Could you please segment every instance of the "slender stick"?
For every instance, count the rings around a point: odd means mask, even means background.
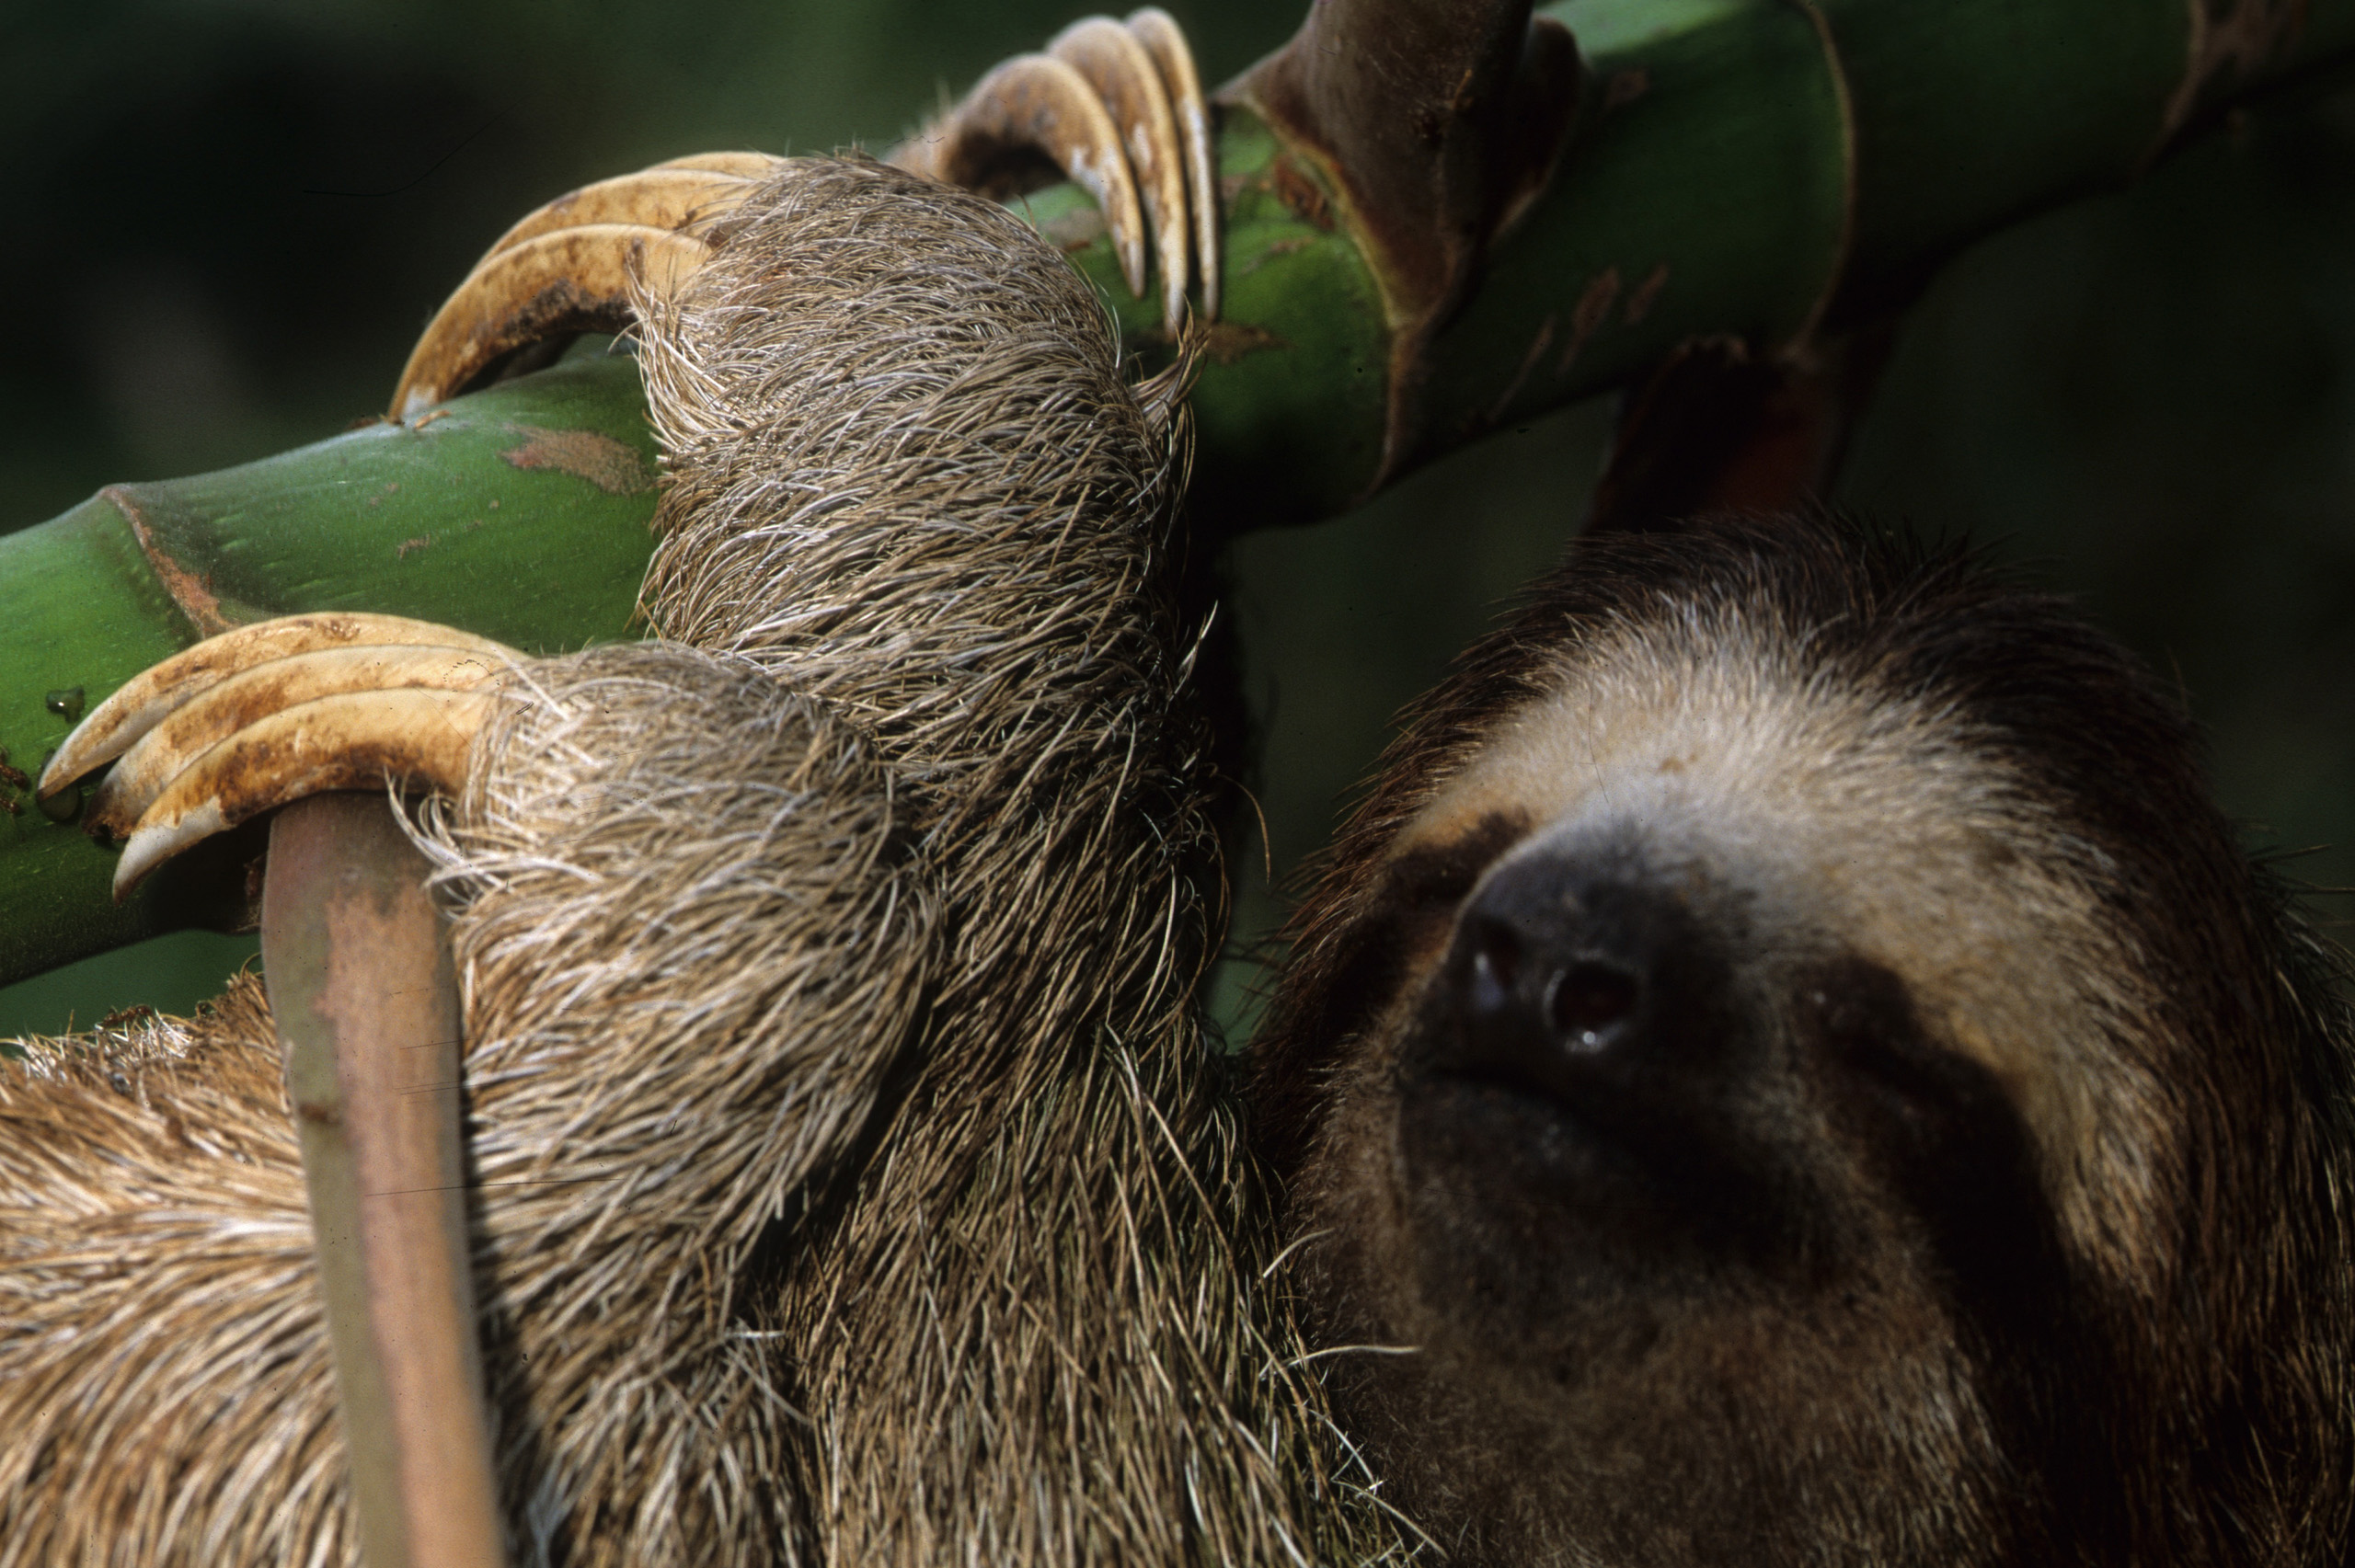
[[[500,1568],[503,1554],[469,1260],[460,1119],[460,1018],[454,972],[439,918],[422,887],[427,867],[379,795],[326,795],[293,803],[274,818],[263,897],[263,961],[301,1139],[364,1560],[369,1568]]]

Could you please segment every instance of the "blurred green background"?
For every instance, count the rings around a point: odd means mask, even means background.
[[[883,145],[1004,56],[1040,45],[1080,9],[1070,0],[771,0],[771,4],[248,3],[46,6],[4,0],[0,13],[0,286],[9,318],[0,392],[0,530],[46,520],[105,484],[213,469],[330,434],[380,408],[415,333],[491,236],[533,205],[571,186],[690,151]],[[1945,270],[1906,320],[1883,392],[1858,436],[1835,498],[1887,520],[1992,540],[2130,640],[2181,687],[2214,738],[2217,786],[2257,845],[2307,850],[2289,869],[2325,887],[2355,878],[2355,94],[2265,105],[2121,192],[2055,212],[1982,244]],[[1420,475],[1350,518],[1237,544],[1228,556],[1258,750],[1252,786],[1267,827],[1233,869],[1238,918],[1220,1011],[1240,1027],[1281,890],[1382,745],[1394,714],[1579,527],[1612,414],[1592,403],[1536,421]],[[136,1001],[185,1010],[253,950],[251,940],[189,935],[0,990],[0,1033],[58,1029]],[[1227,78],[1289,36],[1296,6],[1171,0],[1212,82]]]

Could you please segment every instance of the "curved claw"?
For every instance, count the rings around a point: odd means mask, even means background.
[[[163,860],[199,841],[297,797],[327,790],[379,788],[387,774],[454,793],[463,785],[471,739],[488,716],[496,694],[480,689],[462,692],[408,689],[327,696],[264,717],[212,746],[166,786],[139,816],[114,872],[113,890],[118,901]]]
[[[1188,283],[1189,240],[1183,154],[1176,134],[1176,122],[1159,69],[1143,42],[1125,27],[1098,16],[1074,22],[1050,42],[1049,54],[1074,66],[1100,97],[1113,121],[1127,131],[1123,145],[1155,234],[1164,280],[1166,326],[1178,327]],[[1132,278],[1132,288],[1142,295],[1142,279]]]
[[[411,690],[465,692],[484,685],[509,668],[508,659],[464,647],[439,646],[384,647],[364,645],[329,649],[263,664],[221,681],[167,714],[127,750],[89,803],[88,826],[119,836],[127,835],[170,785],[225,738],[277,715],[330,696]]]
[[[1149,215],[1163,274],[1164,322],[1174,333],[1183,317],[1191,258],[1199,258],[1205,313],[1215,315],[1219,294],[1217,200],[1209,112],[1184,35],[1165,12],[1148,6],[1120,24],[1098,16],[1074,23],[1055,39],[1046,53],[1017,57],[993,70],[956,109],[893,151],[890,161],[913,172],[994,194],[1015,193],[1021,165],[1043,156],[1088,191],[1101,208],[1128,285],[1141,297],[1145,292],[1145,220]]]
[[[1131,291],[1142,296],[1145,284],[1143,211],[1137,187],[1118,128],[1097,92],[1078,68],[1047,54],[1029,54],[1005,62],[989,73],[943,124],[903,143],[891,158],[898,166],[942,181],[994,194],[1012,193],[1004,169],[1025,153],[1042,154],[1091,195],[1105,213]]]
[[[377,787],[386,775],[454,793],[464,784],[468,747],[521,656],[498,643],[429,624],[380,615],[318,614],[258,624],[201,643],[135,678],[90,714],[44,770],[39,789],[50,795],[111,757],[121,761],[90,802],[89,827],[129,838],[113,879],[118,899],[172,853],[293,798],[325,790]]]
[[[629,287],[635,268],[657,292],[668,292],[708,253],[694,231],[733,210],[781,160],[763,153],[722,152],[691,155],[580,188],[535,210],[501,235],[436,314],[411,355],[392,399],[392,418],[405,419],[454,395],[501,356],[529,344],[585,330],[620,330],[629,323]]]
[[[706,155],[702,160],[685,160],[589,184],[545,204],[518,222],[495,241],[476,267],[529,239],[565,229],[601,224],[622,224],[676,231],[718,218],[740,204],[754,187],[753,177],[708,165],[723,160],[751,160],[758,155]]]
[[[392,417],[405,419],[454,395],[504,354],[534,342],[587,330],[619,330],[627,325],[633,269],[657,292],[668,292],[708,253],[695,231],[735,208],[780,160],[761,153],[724,152],[692,155],[578,189],[526,215],[496,240],[422,334],[394,393]]]
[[[754,152],[731,151],[692,155],[649,166],[652,170],[695,170],[728,175],[749,181],[765,178],[784,160],[777,155]]]
[[[362,612],[323,612],[280,618],[239,627],[203,641],[139,673],[89,712],[48,761],[36,786],[40,796],[52,796],[80,777],[121,755],[173,712],[229,680],[259,666],[302,655],[356,647],[390,648],[431,647],[480,658],[497,664],[522,657],[503,645],[444,626],[398,616]]]
[[[406,419],[453,395],[503,354],[551,337],[585,331],[619,331],[630,319],[630,290],[634,278],[657,293],[669,293],[708,255],[708,246],[684,233],[647,224],[594,223],[542,233],[487,257],[444,303],[416,345],[393,397],[392,417]]]
[[[1209,109],[1190,49],[1175,19],[1159,7],[1148,6],[1131,13],[1125,26],[1138,38],[1160,71],[1176,120],[1186,164],[1204,316],[1214,321],[1219,315],[1221,297],[1220,198]]]

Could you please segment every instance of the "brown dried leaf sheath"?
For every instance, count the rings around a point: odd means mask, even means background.
[[[1270,1243],[1189,1010],[1216,879],[1178,626],[1161,588],[1173,487],[1172,385],[1130,389],[1100,305],[1054,253],[994,205],[863,164],[788,165],[719,235],[715,259],[644,325],[646,379],[671,470],[646,600],[667,641],[533,664],[483,734],[467,793],[431,820],[466,993],[478,1283],[514,1557],[580,1564],[1366,1560],[1394,1550],[1378,1508],[1345,1482],[1281,1308],[1255,1295]],[[49,1045],[0,1090],[0,1562],[348,1562],[346,1489],[294,1153],[266,1020],[246,984],[213,1024]]]

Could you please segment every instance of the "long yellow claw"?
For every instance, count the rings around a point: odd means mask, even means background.
[[[240,627],[197,644],[136,675],[88,713],[47,763],[37,786],[40,795],[54,795],[75,780],[121,755],[171,713],[226,681],[262,665],[297,656],[362,646],[442,647],[494,661],[511,661],[521,657],[503,645],[445,626],[399,616],[340,612],[288,616]]]
[[[1125,26],[1141,40],[1160,71],[1184,150],[1204,316],[1212,321],[1219,316],[1221,299],[1220,196],[1209,107],[1190,50],[1178,25],[1165,10],[1150,6],[1131,13]]]
[[[119,898],[169,854],[302,795],[327,790],[380,787],[386,778],[455,794],[464,784],[469,747],[503,684],[519,670],[522,656],[500,644],[445,627],[394,616],[327,612],[260,623],[207,640],[138,675],[88,715],[45,769],[38,788],[52,795],[110,759],[118,762],[94,796],[86,820],[93,830],[129,838],[113,879]]]
[[[755,159],[758,155],[707,155],[699,159],[661,166],[584,186],[542,206],[510,227],[486,252],[483,262],[528,240],[570,228],[604,224],[630,225],[666,231],[687,230],[722,216],[741,203],[754,186],[754,177],[710,165]]]
[[[534,343],[586,331],[619,331],[629,323],[629,288],[634,276],[657,293],[668,292],[708,254],[698,233],[736,207],[781,160],[764,154],[719,151],[684,157],[575,189],[526,215],[496,240],[429,325],[405,368],[392,400],[391,417],[406,420],[458,393],[508,353]]]
[[[1049,45],[1049,53],[1074,66],[1100,96],[1112,120],[1127,132],[1122,143],[1154,231],[1164,280],[1165,325],[1176,331],[1189,282],[1189,234],[1183,150],[1168,95],[1153,55],[1131,29],[1100,16],[1073,23]],[[1132,288],[1142,294],[1142,279],[1132,278]]]
[[[894,150],[890,161],[914,173],[997,196],[1017,193],[1025,166],[1043,158],[1088,191],[1102,211],[1127,282],[1140,297],[1145,292],[1147,222],[1162,272],[1164,323],[1174,334],[1182,319],[1191,274],[1200,274],[1205,315],[1215,317],[1220,300],[1217,196],[1209,109],[1184,35],[1166,12],[1147,6],[1120,23],[1097,16],[1064,29],[1044,53],[1020,56],[994,69],[955,109]]]
[[[511,665],[507,658],[464,647],[362,645],[274,660],[224,680],[170,712],[124,753],[92,800],[87,821],[92,829],[123,835],[141,820],[165,791],[210,750],[249,726],[329,696],[383,693],[397,690],[468,691],[494,681]]]
[[[620,331],[630,320],[630,289],[637,280],[657,295],[670,293],[709,253],[705,242],[679,231],[634,223],[592,223],[539,233],[486,257],[443,305],[416,345],[394,395],[392,417],[408,419],[455,395],[508,352],[550,338],[589,331]]]
[[[299,704],[246,726],[207,750],[156,795],[138,818],[114,873],[113,892],[120,900],[161,861],[213,833],[223,831],[297,797],[329,790],[382,788],[386,776],[454,794],[463,787],[469,748],[497,697],[493,692],[407,689],[331,696]]]

